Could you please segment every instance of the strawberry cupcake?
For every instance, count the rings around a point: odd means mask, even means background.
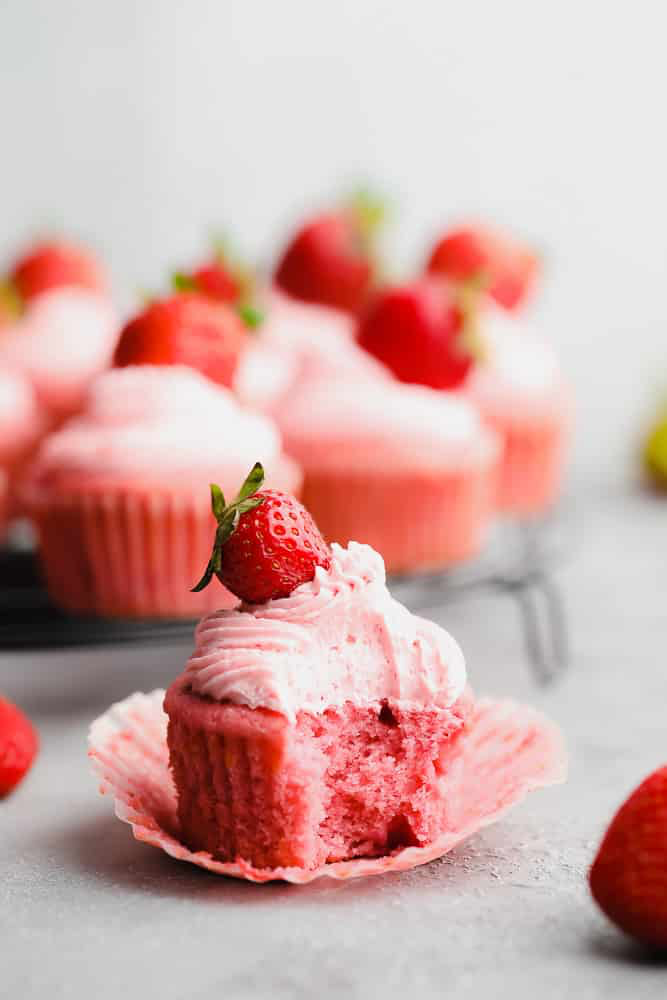
[[[517,515],[535,515],[543,513],[554,504],[560,493],[573,410],[571,392],[562,375],[555,353],[550,345],[533,335],[516,320],[491,307],[483,316],[481,329],[484,346],[484,357],[469,373],[462,390],[478,409],[485,423],[499,434],[504,446],[498,480],[497,505],[500,510]]]
[[[55,602],[69,612],[114,617],[194,617],[234,601],[220,586],[199,594],[190,592],[210,543],[212,514],[202,497],[210,480],[220,481],[224,489],[235,488],[251,460],[260,456],[266,464],[271,483],[298,493],[302,476],[296,464],[282,453],[279,431],[268,418],[243,410],[231,393],[188,367],[144,365],[111,370],[98,377],[89,388],[82,413],[45,440],[34,463],[25,492],[27,505],[38,529],[41,558],[48,588]]]
[[[483,544],[493,502],[499,445],[495,434],[483,426],[473,405],[456,395],[379,378],[348,380],[321,378],[304,383],[277,415],[286,449],[304,468],[303,500],[328,540],[343,544],[363,538],[381,553],[389,572],[400,573],[444,568],[473,556]]]
[[[90,254],[64,243],[41,244],[17,263],[4,287],[5,302],[12,302],[12,322],[4,323],[0,336],[0,361],[22,370],[32,382],[39,402],[53,422],[58,422],[77,411],[81,406],[89,381],[109,364],[117,336],[117,319],[109,298],[106,276]]]
[[[17,474],[33,450],[45,428],[45,421],[38,405],[30,381],[18,370],[0,366],[0,466],[13,475]]]
[[[262,488],[262,466],[256,465],[234,501],[227,505],[218,486],[211,489],[218,524],[212,555],[200,586],[205,587],[215,575],[243,601],[240,607],[208,615],[197,628],[195,652],[163,700],[169,724],[156,710],[157,697],[136,695],[115,707],[91,727],[90,752],[105,789],[113,789],[118,817],[132,823],[137,837],[213,871],[264,881],[275,877],[303,883],[324,873],[339,878],[408,868],[440,856],[532,789],[564,778],[564,755],[559,731],[535,712],[507,702],[477,702],[468,687],[463,652],[443,628],[412,614],[387,591],[383,560],[369,545],[327,546],[308,512],[291,496]]]

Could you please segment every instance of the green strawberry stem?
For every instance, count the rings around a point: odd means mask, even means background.
[[[198,291],[198,284],[195,278],[183,272],[174,272],[172,275],[171,282],[172,288],[174,292]]]
[[[222,566],[222,551],[225,544],[238,525],[241,515],[261,505],[265,498],[254,496],[264,483],[265,474],[262,464],[257,461],[243,483],[234,501],[227,506],[223,492],[217,484],[210,484],[212,511],[217,523],[212,553],[203,576],[191,592],[200,592],[210,583],[213,576],[220,573]]]
[[[23,301],[15,285],[9,280],[0,279],[0,315],[12,319],[18,318],[23,310]]]
[[[485,360],[487,352],[486,344],[480,329],[479,319],[481,306],[484,294],[489,284],[489,276],[483,269],[459,284],[457,304],[462,318],[462,325],[458,340],[459,346],[477,362],[481,362]]]

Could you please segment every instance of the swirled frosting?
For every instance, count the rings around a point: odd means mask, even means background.
[[[3,331],[0,341],[0,358],[24,370],[32,379],[39,396],[49,406],[54,398],[59,400],[65,395],[75,397],[81,390],[81,386],[108,364],[114,347],[118,328],[117,319],[109,300],[98,294],[81,289],[63,288],[44,293],[28,304],[24,315],[8,329]]]
[[[460,395],[392,381],[377,380],[360,383],[334,379],[318,379],[308,383],[292,396],[276,416],[287,450],[308,470],[337,469],[354,470],[396,467],[416,472],[476,462],[489,446],[489,438],[473,405]]]
[[[196,630],[196,649],[185,670],[193,691],[212,699],[274,710],[292,719],[300,709],[317,713],[352,700],[356,705],[376,705],[385,698],[411,706],[451,706],[465,687],[466,671],[461,648],[444,629],[414,615],[392,597],[386,586],[383,559],[371,547],[351,542],[346,549],[333,543],[330,569],[318,567],[313,580],[296,588],[290,596],[258,606],[244,605],[238,610],[220,611],[203,619]]]
[[[138,366],[108,370],[90,385],[83,413],[47,439],[38,456],[38,472],[43,480],[72,474],[114,480],[128,476],[142,479],[174,482],[179,473],[192,474],[198,483],[213,477],[225,488],[237,488],[256,459],[270,467],[280,454],[280,435],[273,422],[263,416],[245,411],[229,391],[216,385],[195,370],[179,366]]]

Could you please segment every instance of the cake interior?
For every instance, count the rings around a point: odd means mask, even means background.
[[[293,724],[272,711],[209,701],[191,692],[183,678],[170,687],[165,704],[170,720],[168,734],[171,767],[178,795],[181,835],[193,850],[204,850],[221,860],[245,859],[257,867],[297,866],[306,868],[349,858],[387,854],[399,848],[429,844],[447,824],[447,801],[442,778],[472,703],[467,693],[448,709],[403,707],[386,700],[378,705],[360,707],[349,702],[318,714],[301,711]]]

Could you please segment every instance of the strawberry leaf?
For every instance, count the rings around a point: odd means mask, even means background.
[[[238,314],[243,322],[249,329],[253,330],[259,327],[264,322],[264,315],[262,311],[248,304],[242,304],[237,307]]]
[[[256,462],[240,489],[237,496],[235,503],[242,501],[254,495],[262,485],[264,481],[265,475],[262,463]]]
[[[173,290],[177,292],[194,291],[198,291],[198,285],[196,280],[191,276],[182,272],[176,272],[172,275],[171,282]]]
[[[212,483],[210,486],[212,511],[217,521],[220,522],[224,514],[226,505],[224,495],[220,487],[216,484]]]
[[[239,502],[235,505],[236,510],[238,511],[240,515],[252,510],[261,505],[264,501],[264,497],[254,497],[252,498],[246,499]]]

